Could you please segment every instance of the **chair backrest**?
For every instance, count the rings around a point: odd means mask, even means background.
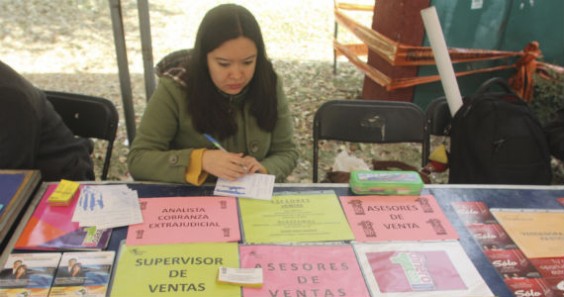
[[[112,101],[104,98],[73,93],[50,91],[44,91],[48,100],[50,101],[67,126],[75,135],[87,138],[93,138],[105,140],[108,142],[100,180],[106,180],[108,174],[113,145],[116,135],[119,118],[117,110]]]
[[[439,97],[431,102],[428,106],[426,110],[425,134],[423,145],[423,159],[424,165],[428,163],[428,159],[430,154],[431,136],[446,136],[449,134],[449,130],[451,119],[452,119],[449,107],[445,97]]]
[[[313,131],[313,182],[318,182],[318,162],[319,150],[318,141],[322,139],[362,143],[400,143],[405,142],[422,143],[424,139],[425,114],[418,106],[410,102],[375,100],[368,100],[353,99],[349,100],[333,100],[325,102],[319,107],[314,116]]]

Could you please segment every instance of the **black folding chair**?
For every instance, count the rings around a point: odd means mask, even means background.
[[[429,159],[431,142],[431,136],[449,136],[450,124],[452,118],[449,107],[445,97],[439,97],[431,102],[428,106],[426,110],[426,116],[425,133],[423,145],[423,161],[424,165],[428,163]]]
[[[101,180],[106,180],[108,174],[113,145],[116,135],[119,118],[117,110],[112,101],[104,98],[79,94],[53,91],[44,91],[48,100],[50,101],[67,126],[75,135],[87,138],[94,138],[108,141],[101,176]]]
[[[350,100],[333,100],[325,102],[319,107],[314,116],[313,131],[313,182],[318,183],[319,141],[323,139],[361,143],[423,143],[424,135],[425,115],[421,108],[411,102],[352,99]]]

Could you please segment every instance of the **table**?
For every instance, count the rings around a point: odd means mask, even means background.
[[[559,203],[556,198],[564,197],[564,186],[511,186],[455,185],[426,185],[421,194],[430,194],[434,196],[449,220],[455,228],[459,235],[459,240],[465,251],[490,288],[492,292],[498,296],[513,296],[504,283],[501,277],[483,253],[481,249],[451,206],[452,201],[483,201],[491,208],[562,209],[564,206]],[[126,183],[130,188],[137,191],[140,198],[147,197],[194,196],[213,196],[213,186],[196,187],[185,185],[146,183]],[[334,190],[337,195],[344,196],[354,195],[350,190],[347,184],[277,184],[274,192],[317,190]],[[44,183],[37,192],[30,206],[16,230],[6,249],[2,252],[0,263],[4,263],[14,244],[38,202],[47,184]],[[122,239],[126,237],[127,227],[115,228],[107,249],[117,250]]]

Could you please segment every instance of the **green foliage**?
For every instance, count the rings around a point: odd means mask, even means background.
[[[553,119],[557,110],[564,107],[564,74],[550,73],[550,76],[556,78],[553,80],[549,80],[542,78],[538,75],[534,76],[535,84],[535,89],[534,98],[531,103],[530,106],[541,122],[544,125]],[[553,172],[553,184],[564,184],[564,162],[553,158],[552,164]]]
[[[537,116],[543,125],[552,120],[557,110],[564,107],[564,74],[552,73],[550,75],[556,79],[552,80],[549,80],[542,78],[538,75],[534,76],[535,86],[534,98],[532,101],[530,106]]]

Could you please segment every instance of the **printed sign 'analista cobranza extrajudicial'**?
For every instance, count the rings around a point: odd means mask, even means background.
[[[159,199],[141,198],[140,203],[144,220],[143,223],[129,226],[126,240],[128,245],[175,243],[198,242],[235,242],[240,240],[240,232],[236,200],[232,197],[168,197]]]

